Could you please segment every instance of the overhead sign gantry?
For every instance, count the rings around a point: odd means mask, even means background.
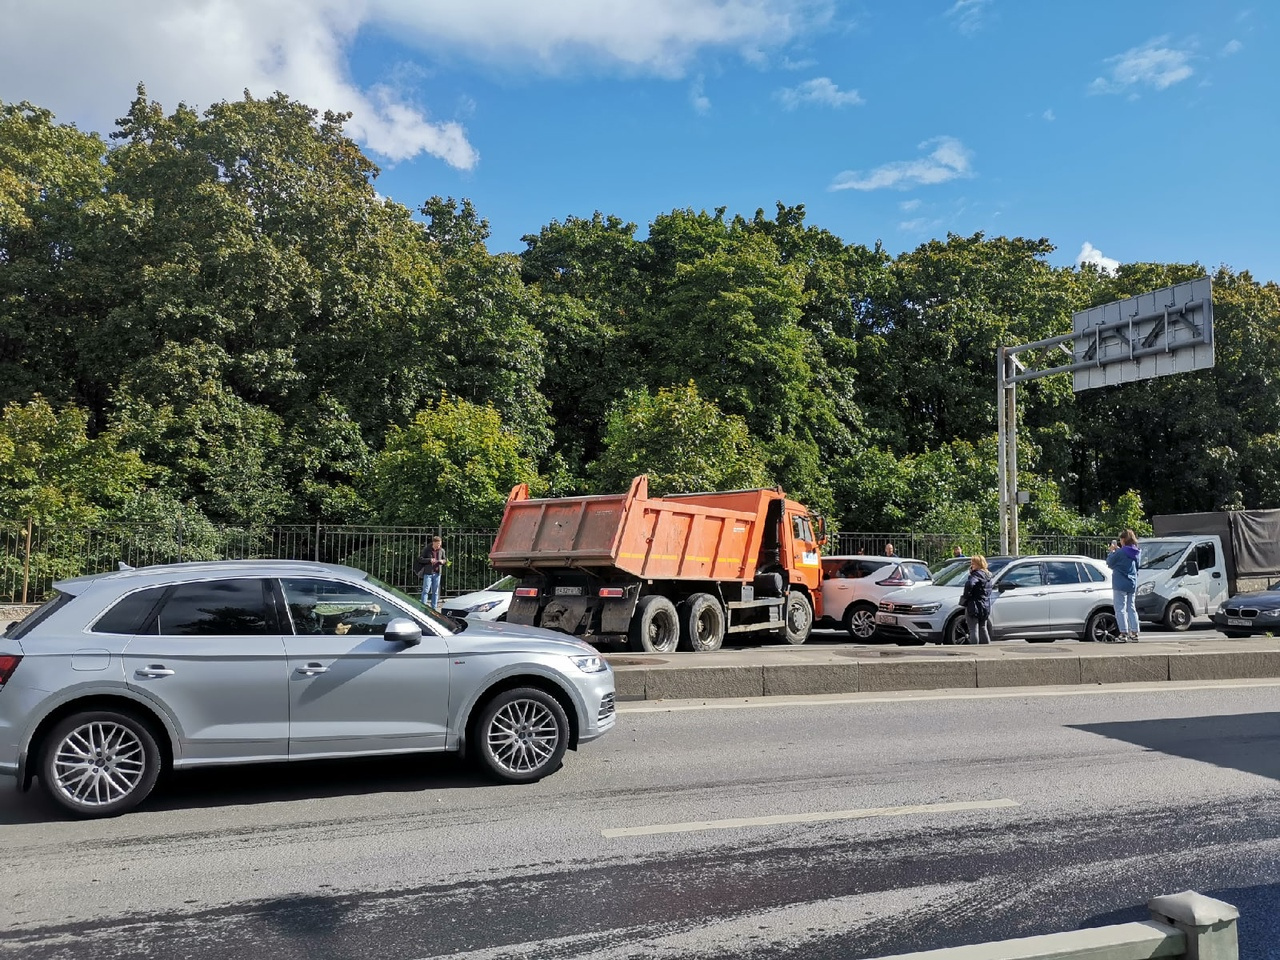
[[[1075,392],[1212,367],[1214,363],[1212,289],[1209,276],[1073,313],[1071,333],[998,350],[998,409],[1000,537],[1002,554],[1018,554],[1018,504],[1027,502],[1028,494],[1017,490],[1016,422],[1016,383],[1072,372]]]

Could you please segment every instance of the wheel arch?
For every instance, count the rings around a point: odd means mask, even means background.
[[[524,672],[509,674],[495,678],[481,689],[471,700],[463,712],[464,721],[459,725],[460,751],[465,757],[473,726],[479,714],[492,699],[504,692],[522,687],[530,687],[541,690],[554,698],[564,710],[569,724],[568,748],[574,750],[578,747],[582,707],[566,687],[548,674]]]
[[[112,710],[129,715],[148,727],[160,751],[162,771],[171,770],[177,752],[175,732],[160,711],[141,700],[118,693],[98,693],[79,696],[56,705],[39,720],[21,751],[19,760],[18,783],[22,792],[29,790],[38,765],[38,758],[49,731],[65,718],[77,713],[98,710]]]

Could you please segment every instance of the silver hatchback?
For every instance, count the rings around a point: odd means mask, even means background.
[[[614,673],[594,648],[562,634],[531,627],[449,619],[355,568],[317,563],[263,560],[181,564],[125,570],[59,582],[54,598],[0,637],[0,773],[14,776],[24,791],[36,777],[51,799],[76,816],[118,815],[144,801],[164,768],[463,750],[495,779],[518,783],[532,782],[558,769],[566,750],[602,736],[615,722]]]

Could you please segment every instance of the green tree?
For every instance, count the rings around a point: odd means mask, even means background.
[[[598,490],[610,492],[625,490],[636,475],[649,474],[652,495],[671,493],[756,487],[769,483],[760,448],[753,442],[744,419],[723,413],[714,402],[702,397],[693,382],[682,387],[660,388],[654,395],[644,390],[631,393],[610,413],[604,440],[605,451],[593,468]]]
[[[405,525],[463,525],[479,527],[496,526],[510,490],[519,483],[537,483],[536,464],[522,452],[520,439],[507,429],[496,409],[443,395],[432,408],[419,412],[406,426],[391,426],[382,449],[375,455],[363,483],[363,494],[382,523]]]

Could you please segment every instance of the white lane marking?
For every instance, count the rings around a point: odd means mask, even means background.
[[[1020,806],[1019,802],[1009,799],[969,801],[804,813],[652,825],[645,826],[603,829],[602,836],[609,838],[691,832],[759,826],[820,822],[866,818],[1007,808]]]
[[[620,701],[617,705],[618,713],[652,713],[720,709],[737,709],[762,707],[825,706],[835,704],[892,703],[925,700],[950,700],[1085,696],[1132,693],[1180,693],[1188,691],[1280,687],[1280,679],[1264,680],[1178,681],[1160,681],[1128,684],[1123,683],[1086,686],[1052,687],[992,688],[985,690],[930,690],[904,691],[892,694],[821,694],[798,696],[769,696],[714,700]]]

